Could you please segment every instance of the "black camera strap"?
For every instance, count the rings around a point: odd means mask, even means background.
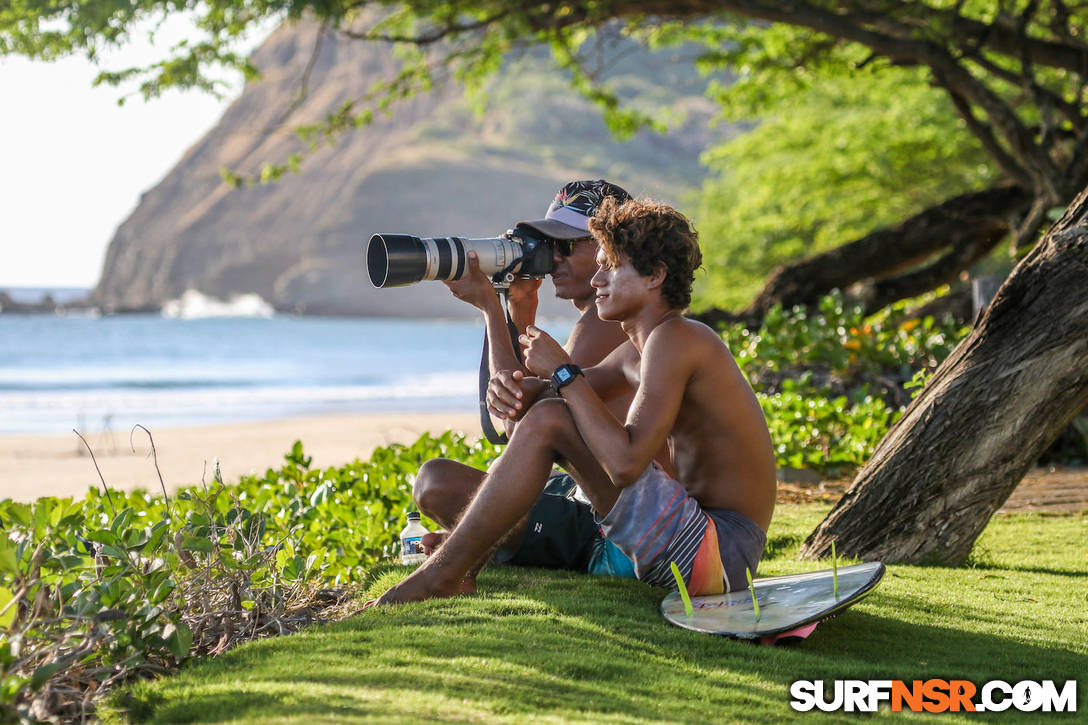
[[[491,376],[489,361],[489,344],[487,330],[485,325],[483,347],[479,373],[479,401],[481,426],[487,440],[494,444],[504,444],[508,442],[508,436],[504,433],[498,433],[493,425],[486,401],[487,390]],[[513,348],[518,361],[523,362],[518,342],[518,331],[512,320],[509,310],[508,301],[508,288],[499,288],[498,290]]]

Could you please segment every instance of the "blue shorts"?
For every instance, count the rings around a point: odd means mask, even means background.
[[[578,572],[635,578],[634,570],[630,560],[613,544],[604,537],[589,504],[577,498],[577,484],[567,473],[554,473],[549,479],[542,494],[529,513],[525,535],[519,548],[513,552],[498,550],[495,558],[498,563],[578,571]]]

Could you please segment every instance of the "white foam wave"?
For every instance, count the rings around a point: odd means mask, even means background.
[[[221,419],[239,420],[383,409],[470,408],[476,395],[476,375],[470,372],[451,372],[398,379],[375,385],[294,386],[290,387],[268,386],[187,389],[183,390],[100,390],[15,392],[0,394],[0,408],[9,414],[0,419],[0,433],[26,429],[64,429],[67,421],[111,419],[120,423],[130,420],[165,425]]]
[[[194,289],[189,289],[181,297],[166,302],[162,308],[162,315],[169,318],[192,319],[232,317],[271,318],[275,313],[273,307],[256,294],[246,294],[234,296],[229,300],[225,301],[206,295]]]

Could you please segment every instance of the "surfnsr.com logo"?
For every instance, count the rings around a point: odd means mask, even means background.
[[[1075,712],[1077,708],[1076,680],[1069,680],[1060,685],[1051,680],[1010,683],[998,680],[990,681],[978,686],[967,680],[930,679],[907,682],[900,680],[835,680],[829,692],[825,692],[824,681],[799,680],[792,683],[790,707],[795,711],[808,712],[815,708],[821,711],[875,712],[886,703],[894,713],[906,710],[917,712],[1000,712],[1011,708],[1024,712]]]

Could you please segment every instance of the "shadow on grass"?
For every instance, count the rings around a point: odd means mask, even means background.
[[[999,564],[984,561],[982,562],[973,562],[957,568],[962,569],[985,571],[990,570],[1013,571],[1023,573],[1041,574],[1045,575],[1080,578],[1088,578],[1088,571],[1047,567]]]
[[[657,611],[662,592],[635,582],[520,569],[484,574],[484,595],[371,611],[345,622],[247,646],[170,678],[133,687],[121,702],[133,720],[158,722],[396,720],[522,720],[535,717],[601,722],[674,721],[703,722],[713,718],[777,721],[805,715],[788,709],[789,685],[797,679],[919,679],[955,677],[974,680],[1068,679],[1071,673],[1088,672],[1088,656],[1065,648],[1028,645],[1012,638],[911,623],[895,618],[896,611],[920,612],[918,599],[881,592],[835,619],[822,624],[814,637],[792,648],[763,647],[668,627]],[[972,721],[1020,719],[1009,711],[1000,715],[977,714]],[[965,618],[985,614],[964,611]]]

